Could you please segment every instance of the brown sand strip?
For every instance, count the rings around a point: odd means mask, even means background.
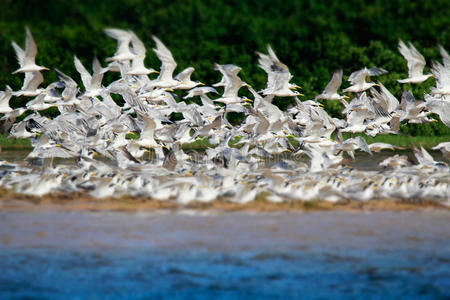
[[[364,202],[347,200],[334,203],[319,200],[306,202],[302,201],[288,201],[281,203],[270,202],[261,197],[251,203],[243,204],[235,203],[222,199],[207,203],[195,202],[185,205],[180,204],[174,201],[160,201],[149,198],[125,196],[118,198],[109,198],[101,199],[95,198],[87,194],[78,193],[66,194],[61,193],[43,196],[42,197],[19,194],[0,189],[0,210],[5,211],[23,211],[46,210],[77,211],[122,211],[126,212],[141,211],[168,210],[186,209],[205,210],[234,211],[248,211],[265,212],[288,211],[307,211],[330,210],[361,211],[396,211],[413,210],[436,209],[449,210],[449,208],[434,201],[417,200],[380,199]]]

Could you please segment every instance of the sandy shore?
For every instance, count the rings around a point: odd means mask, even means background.
[[[149,198],[124,196],[119,198],[110,198],[98,199],[86,194],[75,193],[71,194],[55,194],[39,197],[14,193],[6,190],[0,190],[0,211],[23,211],[46,210],[69,211],[123,211],[127,212],[140,211],[169,210],[189,209],[202,210],[239,211],[273,212],[280,211],[310,211],[331,210],[354,211],[392,211],[425,210],[430,209],[449,210],[449,207],[431,201],[417,200],[413,200],[379,199],[365,202],[355,201],[342,201],[334,203],[323,201],[310,201],[306,202],[298,201],[288,201],[281,203],[275,203],[266,200],[262,197],[250,203],[242,204],[219,199],[208,203],[195,202],[185,205],[180,204],[174,201],[160,201]]]

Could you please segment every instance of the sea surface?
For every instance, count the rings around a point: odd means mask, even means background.
[[[175,212],[166,211],[126,213],[100,212],[63,212],[57,211],[25,212],[0,212],[0,299],[417,299],[450,299],[450,211],[358,212],[329,211],[325,212],[278,212],[274,213],[194,211],[183,210]]]

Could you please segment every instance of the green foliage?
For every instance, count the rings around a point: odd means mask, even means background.
[[[450,6],[447,0],[419,1],[401,0],[382,0],[318,1],[296,0],[277,1],[265,0],[238,1],[162,0],[119,0],[113,1],[89,0],[85,1],[77,0],[42,1],[36,0],[3,0],[0,16],[0,90],[8,83],[13,89],[20,89],[24,75],[10,75],[18,67],[10,44],[12,40],[23,46],[25,37],[24,25],[30,26],[39,48],[37,63],[52,68],[57,68],[79,80],[73,64],[73,56],[77,55],[86,66],[90,67],[93,57],[97,55],[102,61],[116,50],[116,42],[101,31],[108,26],[134,30],[150,50],[154,45],[150,35],[155,34],[169,47],[178,63],[178,71],[190,65],[196,68],[193,78],[211,84],[220,80],[220,74],[213,70],[213,63],[233,63],[242,67],[241,78],[258,90],[263,89],[266,81],[266,75],[262,69],[258,68],[256,51],[265,51],[267,44],[271,44],[280,59],[289,66],[294,76],[293,82],[302,86],[303,99],[312,99],[322,91],[335,69],[344,68],[344,81],[351,72],[364,67],[378,66],[387,69],[390,73],[378,79],[400,98],[402,86],[396,81],[407,76],[406,62],[397,51],[398,40],[412,41],[428,61],[440,59],[437,47],[438,42],[450,49]],[[418,99],[435,84],[434,79],[429,79],[423,84],[405,87],[411,88]],[[147,51],[146,65],[157,68],[160,64],[153,51]],[[341,107],[339,103],[326,103],[325,108],[334,116],[339,116]],[[426,134],[444,134],[445,125],[431,124],[433,130],[426,129]],[[45,73],[46,85],[57,80],[56,72],[49,71]],[[292,99],[280,98],[274,102],[284,109],[292,103]],[[115,79],[113,74],[106,74],[106,83]],[[14,105],[19,105],[26,100],[18,99]],[[345,81],[343,88],[349,85]]]
[[[8,138],[8,134],[0,134],[0,150],[14,150],[18,149],[23,150],[27,150],[31,149],[31,139],[22,139]]]
[[[432,136],[418,136],[396,135],[391,134],[385,135],[378,135],[374,137],[369,136],[365,134],[349,134],[345,133],[342,138],[346,139],[357,136],[361,136],[365,139],[368,144],[376,143],[378,142],[391,144],[395,146],[406,148],[410,148],[413,146],[422,146],[427,149],[430,149],[440,143],[449,141],[450,135]]]

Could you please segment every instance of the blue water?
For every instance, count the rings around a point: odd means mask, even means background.
[[[0,212],[0,299],[328,299],[332,298],[351,299],[445,299],[450,297],[450,212],[388,212],[358,213],[338,212],[250,214],[246,213],[220,213],[212,215],[185,213],[139,213]]]

